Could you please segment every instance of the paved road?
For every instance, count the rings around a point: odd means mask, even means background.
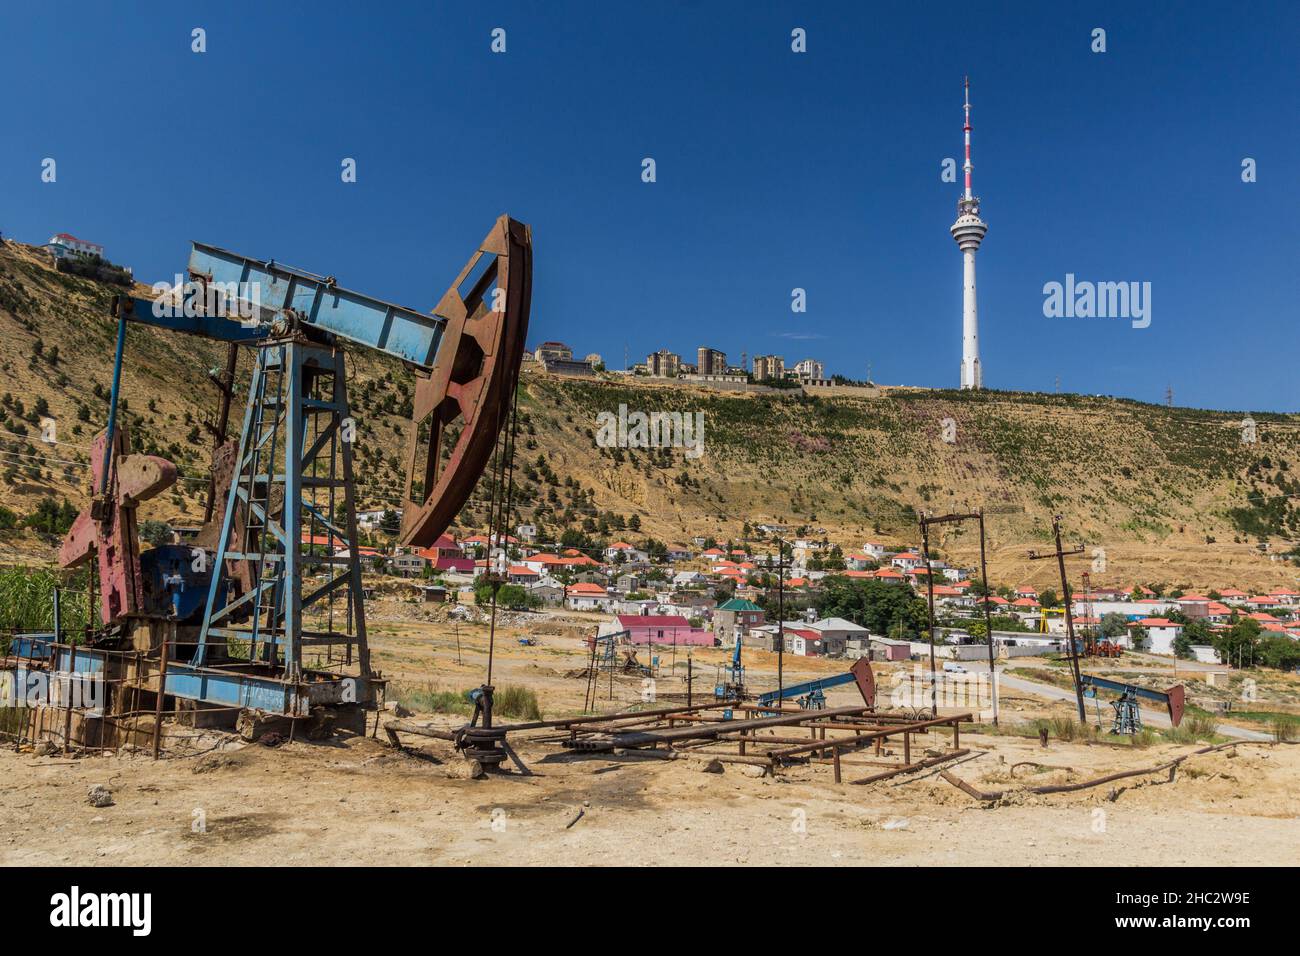
[[[1064,700],[1073,704],[1076,700],[1074,691],[1017,677],[1008,676],[999,668],[998,675],[998,685],[1000,691],[1012,689],[1030,693],[1053,700]],[[1223,736],[1241,740],[1262,741],[1271,741],[1274,737],[1269,733],[1233,726],[1219,722],[1218,731]],[[1171,727],[1171,722],[1168,713],[1162,710],[1152,710],[1142,706],[1141,711],[1143,723],[1159,727]],[[1095,701],[1085,698],[1085,705],[1089,710],[1089,718],[1095,717]],[[1103,704],[1103,716],[1108,717],[1111,712],[1110,708]]]

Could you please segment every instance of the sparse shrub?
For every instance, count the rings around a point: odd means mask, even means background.
[[[1050,720],[1049,727],[1051,736],[1059,740],[1072,741],[1081,736],[1088,736],[1085,728],[1071,718],[1063,718],[1057,717]]]
[[[1131,741],[1133,747],[1143,749],[1149,747],[1155,743],[1157,739],[1156,733],[1149,728],[1142,728],[1144,729],[1132,736]]]
[[[532,689],[514,685],[505,685],[494,692],[494,715],[531,720],[542,720],[542,714],[536,694]]]
[[[1275,741],[1280,742],[1287,742],[1295,740],[1297,736],[1297,721],[1286,717],[1278,716],[1271,720],[1269,726]]]
[[[439,690],[428,684],[419,685],[399,684],[395,689],[397,702],[402,706],[416,712],[461,714],[467,716],[473,712],[473,706],[466,692]]]

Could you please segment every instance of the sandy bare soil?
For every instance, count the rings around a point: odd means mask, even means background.
[[[962,742],[973,754],[949,769],[980,789],[1013,791],[1001,804],[989,807],[925,771],[865,786],[833,783],[828,767],[792,767],[773,779],[755,768],[728,764],[722,773],[703,773],[700,762],[573,754],[521,734],[513,742],[534,775],[462,779],[463,762],[446,743],[407,738],[424,756],[394,751],[379,737],[341,738],[327,744],[292,742],[273,749],[210,736],[177,746],[158,764],[140,753],[70,758],[0,751],[0,864],[543,865],[568,864],[1080,864],[1125,866],[1143,864],[1294,865],[1300,855],[1300,747],[1252,744],[1189,759],[1170,783],[1165,774],[1130,779],[1070,795],[1032,796],[1013,792],[1022,785],[1069,782],[1163,762],[1197,747],[1164,743],[1145,748],[1052,741],[1044,750],[1035,738],[962,731]],[[372,640],[380,667],[395,681],[392,696],[418,686],[461,690],[483,680],[485,628],[394,620],[442,612],[395,607],[389,621],[375,620]],[[533,686],[548,717],[579,712],[586,681],[564,675],[583,663],[582,622],[544,620],[524,629],[504,627],[498,636],[495,683]],[[1065,713],[1061,705],[1007,696],[1003,702],[1004,725],[1035,714]],[[788,660],[787,681],[842,669],[843,663]],[[644,692],[639,680],[616,682],[613,702],[601,698],[602,711],[627,706]],[[697,654],[697,690],[710,691],[720,650]],[[771,655],[749,656],[752,682],[774,682]],[[87,789],[98,783],[112,790],[114,805],[97,809],[87,802]],[[540,635],[536,648],[517,645],[523,631]],[[836,690],[830,705],[853,703],[853,692]],[[450,715],[420,715],[452,727],[464,719]],[[680,681],[659,680],[663,693],[677,693]],[[916,747],[943,745],[938,735]],[[659,652],[665,671],[672,655]],[[1023,760],[1047,766],[1011,766]]]

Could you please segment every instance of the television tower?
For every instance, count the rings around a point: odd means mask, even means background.
[[[949,230],[963,254],[964,266],[963,301],[963,341],[960,385],[961,389],[982,388],[982,370],[979,357],[975,262],[975,255],[987,231],[987,224],[979,217],[979,199],[972,194],[972,169],[970,138],[972,127],[970,121],[969,83],[968,76],[965,81],[965,121],[964,125],[965,151],[964,173],[965,177],[965,193],[958,201],[958,217]]]

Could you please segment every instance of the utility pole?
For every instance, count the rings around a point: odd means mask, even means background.
[[[937,717],[937,675],[935,653],[935,643],[936,639],[932,569],[929,548],[929,519],[923,516],[920,521],[920,529],[922,533],[923,549],[923,555],[926,566],[929,640],[930,646],[930,686],[932,710],[931,718]]]
[[[978,521],[980,536],[981,577],[985,594],[983,600],[988,650],[990,684],[994,725],[998,725],[997,679],[991,616],[987,570],[984,514],[983,510],[975,512],[923,517],[920,521],[927,572],[927,584],[929,615],[929,624],[931,631],[931,685],[935,687],[937,674],[935,665],[933,640],[934,620],[933,580],[929,551],[928,529],[930,525],[953,523],[959,524],[968,520]],[[932,716],[937,716],[937,691],[932,690]]]
[[[783,701],[783,663],[784,641],[784,542],[783,538],[778,538],[778,637],[778,707]]]
[[[984,513],[982,509],[977,513],[980,532],[980,550],[981,572],[984,594],[983,602],[988,648],[990,687],[993,714],[992,721],[994,726],[998,726],[998,708],[997,685],[993,634],[991,626],[991,606],[987,573]]]
[[[1086,718],[1077,645],[1075,641],[1072,612],[1072,598],[1066,573],[1064,557],[1084,553],[1085,549],[1082,544],[1068,551],[1062,549],[1060,524],[1062,516],[1054,515],[1053,524],[1056,549],[1053,554],[1038,554],[1035,550],[1028,553],[1029,560],[1036,560],[1055,557],[1058,563],[1064,601],[1067,643],[1080,723],[1086,723]]]

